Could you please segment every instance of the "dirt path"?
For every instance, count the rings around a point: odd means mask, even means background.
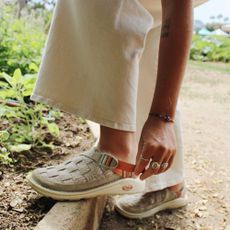
[[[199,68],[193,64],[190,63],[182,89],[181,101],[182,113],[182,119],[185,160],[185,171],[188,194],[190,201],[189,205],[184,208],[172,211],[166,211],[159,213],[154,217],[143,220],[129,220],[121,217],[114,211],[111,205],[108,205],[103,220],[100,230],[115,230],[135,229],[139,230],[150,229],[165,229],[188,230],[192,229],[209,230],[230,230],[230,132],[230,73],[219,71],[209,71],[207,68],[203,69]]]

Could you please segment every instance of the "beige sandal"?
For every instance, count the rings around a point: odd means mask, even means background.
[[[26,178],[31,187],[41,194],[48,197],[59,200],[76,200],[84,198],[89,198],[104,195],[129,194],[143,192],[145,188],[145,182],[134,177],[133,171],[135,166],[122,161],[120,161],[109,153],[100,151],[94,146],[89,150],[84,152],[77,156],[58,165],[42,168],[38,168],[29,173]]]
[[[163,189],[158,191],[151,192],[139,194],[129,195],[125,195],[117,198],[115,202],[116,203],[115,208],[120,214],[126,217],[131,218],[140,218],[138,219],[149,217],[155,214],[160,211],[168,209],[173,209],[185,206],[188,202],[187,197],[185,193],[185,188],[183,187],[180,191],[176,192],[173,191],[168,188]]]

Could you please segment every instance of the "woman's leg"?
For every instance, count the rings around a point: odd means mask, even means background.
[[[137,151],[137,146],[138,140],[136,140],[136,137],[135,132],[124,131],[111,128],[104,126],[100,125],[100,136],[98,144],[98,148],[101,150],[110,152],[116,157],[120,160],[134,164],[135,164],[136,155]]]

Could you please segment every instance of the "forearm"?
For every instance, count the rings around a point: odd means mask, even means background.
[[[150,112],[154,112],[161,113],[165,114],[166,113],[172,117],[174,117],[179,93],[184,74],[189,51],[192,33],[192,23],[193,19],[192,12],[192,0],[162,0],[162,24],[158,64],[157,81],[154,95]]]

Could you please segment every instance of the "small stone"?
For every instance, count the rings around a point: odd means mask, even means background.
[[[21,213],[25,210],[24,209],[23,207],[19,208],[13,208],[13,210]]]
[[[20,198],[16,198],[14,199],[10,202],[10,206],[13,208],[17,206],[17,205],[22,203],[22,200]]]
[[[6,186],[4,187],[9,187],[10,186],[10,182],[6,182],[4,185]]]

